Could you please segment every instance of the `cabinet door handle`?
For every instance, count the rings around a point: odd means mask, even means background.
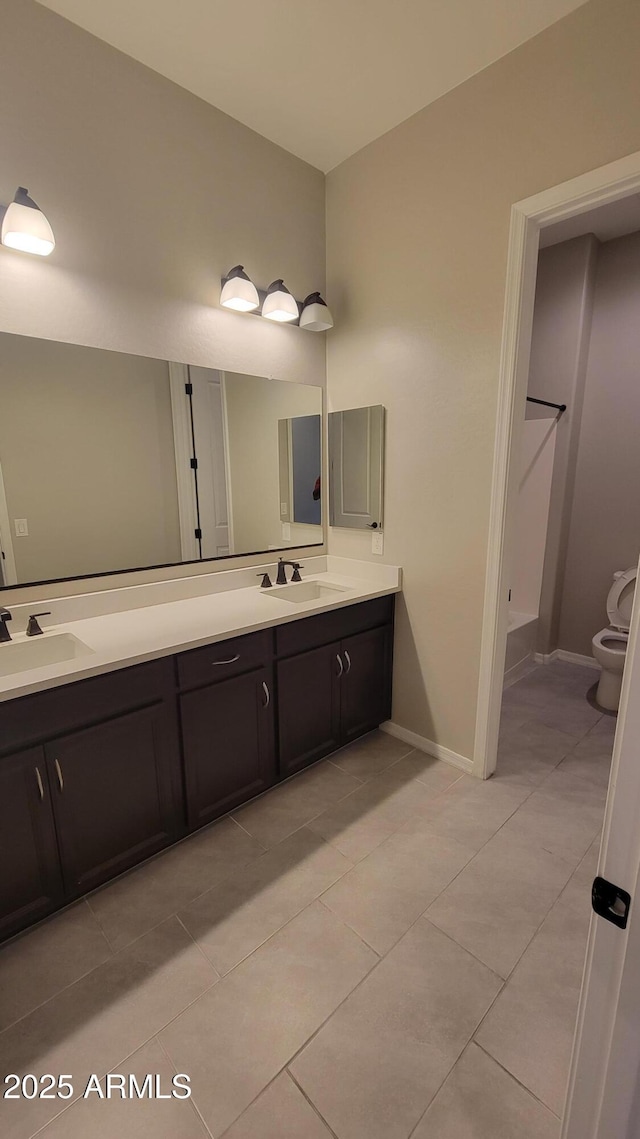
[[[336,658],[338,665],[339,670],[337,674],[338,679],[342,677],[344,670],[343,663],[340,654],[336,654]]]
[[[59,761],[55,759],[54,763],[58,780],[60,792],[63,792],[64,788],[64,781]]]
[[[347,675],[351,669],[351,659],[349,654],[347,650],[344,650],[344,656],[347,664],[346,673]]]
[[[40,771],[36,765],[35,772],[38,788],[39,795],[41,802],[44,798],[44,791],[43,784]]]
[[[264,708],[268,708],[270,704],[270,693],[267,684],[263,680],[262,686],[265,697]]]
[[[211,662],[213,666],[224,665],[228,665],[237,662],[240,658],[240,654],[237,654],[231,658],[224,660],[219,660]]]

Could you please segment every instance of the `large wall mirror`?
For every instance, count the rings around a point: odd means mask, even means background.
[[[323,542],[321,499],[321,388],[2,333],[0,335],[0,586],[14,586],[319,544]]]

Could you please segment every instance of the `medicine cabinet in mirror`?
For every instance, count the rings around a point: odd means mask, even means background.
[[[328,415],[329,435],[329,491],[330,525],[338,527],[375,530],[383,526],[384,447],[385,411],[384,406],[377,405],[332,413]]]
[[[95,348],[0,333],[0,587],[30,584],[306,546],[323,543],[320,490],[322,390],[317,387],[124,354]]]

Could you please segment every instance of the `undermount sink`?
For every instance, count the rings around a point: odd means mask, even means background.
[[[13,674],[75,659],[94,652],[91,648],[70,633],[45,634],[41,636],[0,644],[0,677],[5,677]]]
[[[349,591],[344,587],[326,582],[313,580],[287,584],[286,586],[276,587],[264,591],[264,596],[270,597],[297,604],[332,596]]]

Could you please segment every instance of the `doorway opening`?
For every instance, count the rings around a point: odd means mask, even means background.
[[[625,341],[635,333],[640,292],[640,155],[634,155],[513,206],[491,517],[474,771],[482,777],[530,778],[538,793],[539,823],[548,829],[550,815],[556,812],[559,844],[577,837],[575,828],[591,823],[594,834],[577,895],[587,920],[575,956],[574,1001],[568,1023],[564,1079],[569,1075],[569,1056],[588,938],[587,958],[562,1136],[596,1135],[609,1073],[610,1041],[617,1031],[617,1001],[625,941],[613,947],[597,923],[589,928],[589,886],[595,872],[607,875],[612,863],[631,864],[636,854],[633,838],[619,833],[612,847],[612,819],[621,812],[621,786],[628,798],[637,781],[626,759],[629,726],[636,712],[629,695],[633,675],[638,613],[633,607],[640,540],[640,502],[635,505],[633,426],[640,418],[637,381],[627,390],[625,368],[633,369],[637,349],[627,358]],[[568,331],[568,267],[572,257],[574,271],[581,262],[581,286],[574,291],[572,355],[563,356],[552,334]],[[577,787],[588,811],[571,810]],[[608,1008],[603,1010],[604,977],[610,983]],[[612,752],[615,774],[607,797],[608,773]],[[635,285],[626,278],[625,264],[635,267]],[[616,733],[616,713],[624,674],[619,728]],[[503,747],[497,748],[502,714]],[[519,733],[520,753],[512,743]]]

